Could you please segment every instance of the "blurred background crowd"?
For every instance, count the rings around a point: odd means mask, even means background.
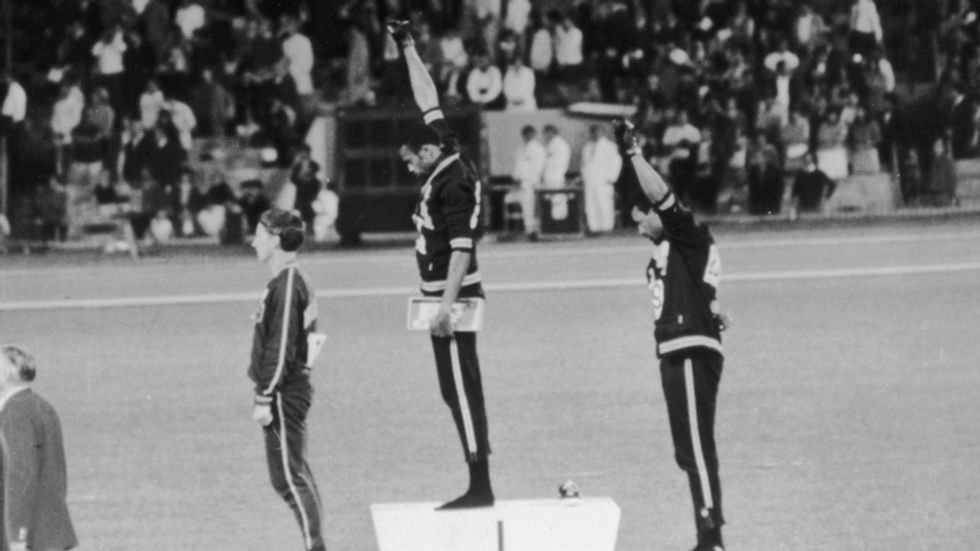
[[[950,204],[956,183],[951,163],[978,155],[978,87],[980,83],[980,4],[977,0],[49,0],[5,0],[6,63],[0,95],[4,98],[2,129],[8,143],[8,215],[16,229],[54,240],[69,238],[67,219],[82,211],[129,222],[136,240],[162,240],[177,236],[220,235],[234,241],[254,229],[255,215],[274,201],[296,208],[325,239],[337,214],[337,196],[303,143],[306,131],[325,105],[374,110],[411,101],[401,53],[384,31],[384,20],[397,17],[414,20],[417,46],[447,104],[475,104],[486,110],[535,110],[588,102],[635,105],[645,155],[661,169],[687,203],[704,212],[775,214],[787,207],[817,211],[839,181],[851,175],[896,174],[905,205]],[[290,169],[285,195],[259,179],[229,186],[219,173],[195,169],[208,140],[231,140],[268,151],[262,161]]]

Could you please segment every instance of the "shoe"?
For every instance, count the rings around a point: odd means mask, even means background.
[[[709,544],[699,544],[691,551],[726,551],[721,545]]]
[[[414,43],[411,33],[411,23],[407,20],[389,20],[386,24],[386,29],[398,45],[403,48]]]
[[[640,151],[636,135],[635,127],[629,120],[618,118],[613,121],[614,134],[616,142],[622,152],[631,155]]]
[[[492,493],[484,494],[475,494],[467,492],[467,493],[436,508],[436,510],[448,510],[470,508],[489,507],[494,504],[495,499]]]

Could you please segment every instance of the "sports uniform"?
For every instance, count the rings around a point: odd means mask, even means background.
[[[314,293],[300,272],[295,260],[285,264],[268,284],[256,315],[249,376],[255,382],[255,403],[259,406],[271,406],[271,421],[263,429],[268,468],[272,486],[292,509],[300,525],[305,549],[315,551],[325,550],[321,529],[321,507],[319,494],[306,458],[306,417],[312,402],[313,392],[308,364],[308,336],[316,330],[317,308]]]
[[[480,211],[481,185],[472,168],[462,154],[438,107],[423,115],[426,123],[442,137],[443,156],[423,185],[413,218],[417,229],[416,254],[421,280],[420,289],[425,296],[441,296],[446,289],[449,263],[452,250],[471,252],[469,264],[460,289],[459,298],[484,297],[476,254],[476,242]],[[487,434],[487,425],[475,333],[456,332],[453,337],[431,336],[443,399],[450,408],[460,436],[466,461],[471,462],[486,459],[490,451]]]
[[[464,157],[439,108],[438,93],[425,65],[419,56],[408,30],[408,22],[388,22],[388,31],[403,50],[415,102],[421,111],[426,126],[414,128],[398,152],[411,170],[425,179],[413,217],[417,229],[416,254],[421,280],[420,290],[426,296],[441,297],[439,311],[430,322],[430,332],[442,397],[450,409],[461,441],[469,472],[469,488],[461,497],[441,505],[441,509],[486,506],[493,504],[494,498],[489,478],[487,422],[478,357],[475,332],[457,332],[452,324],[451,305],[459,298],[484,297],[476,256],[476,242],[480,220],[481,186],[475,167]]]
[[[639,209],[633,211],[643,233],[652,239],[654,249],[646,271],[654,309],[656,352],[660,362],[661,380],[667,408],[677,464],[687,473],[693,500],[698,541],[696,551],[723,550],[721,527],[724,523],[714,430],[715,406],[723,364],[723,356],[720,332],[724,328],[723,317],[718,314],[717,291],[721,275],[721,259],[708,227],[696,223],[691,212],[681,205],[660,177],[639,155],[628,126],[618,124],[617,140],[630,157],[629,165],[635,170],[655,214],[642,214]]]

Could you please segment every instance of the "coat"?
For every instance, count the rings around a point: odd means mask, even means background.
[[[50,404],[28,388],[11,395],[0,412],[0,440],[2,464],[2,488],[0,506],[3,512],[3,522],[0,528],[3,549],[7,549],[8,541],[17,541],[22,530],[26,528],[27,548],[39,550],[70,549],[77,545],[77,539],[66,504],[67,484],[67,473],[60,421],[56,412]]]

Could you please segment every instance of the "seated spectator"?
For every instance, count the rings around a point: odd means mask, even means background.
[[[817,165],[830,179],[839,180],[848,177],[848,159],[846,145],[848,128],[840,119],[838,110],[829,109],[817,132]]]
[[[193,39],[196,32],[205,26],[206,20],[206,14],[204,8],[199,4],[191,0],[180,0],[180,1],[175,13],[174,21],[181,33],[181,37],[185,40],[189,40]]]
[[[810,133],[810,123],[799,109],[792,109],[789,120],[780,130],[781,143],[783,147],[784,168],[786,172],[792,173],[802,168],[805,162],[806,155],[809,151]]]
[[[115,112],[121,112],[124,108],[123,98],[124,72],[123,56],[127,49],[127,45],[123,37],[123,31],[121,25],[116,24],[105,31],[102,37],[92,48],[92,55],[97,59],[95,84],[107,91],[107,100],[111,102],[112,107]]]
[[[880,17],[874,0],[854,0],[851,10],[850,21],[849,49],[852,53],[859,54],[865,57],[869,55],[874,48],[881,43],[883,35]]]
[[[815,12],[809,2],[803,2],[800,8],[800,12],[795,21],[794,29],[795,29],[794,37],[797,48],[803,51],[804,55],[809,55],[813,53],[815,49],[824,43],[830,31],[830,28],[821,15]]]
[[[824,201],[831,197],[836,187],[836,183],[817,167],[816,155],[812,153],[806,153],[803,166],[796,174],[792,189],[793,206],[791,210],[791,218],[795,217],[796,212],[816,212],[820,210]]]
[[[109,101],[109,94],[105,88],[99,87],[92,92],[90,109],[92,113],[93,122],[98,126],[103,153],[103,164],[111,171],[115,170],[114,163],[115,155],[118,151],[115,142],[115,112]]]
[[[765,67],[774,73],[777,73],[781,62],[786,73],[792,73],[799,67],[800,63],[799,57],[789,48],[789,41],[785,39],[781,39],[777,49],[769,53],[765,58],[764,63]]]
[[[147,83],[145,89],[140,97],[139,103],[140,111],[140,121],[142,128],[147,129],[155,127],[157,122],[160,111],[163,110],[166,102],[164,95],[155,79],[150,79]]]
[[[263,133],[263,137],[275,148],[278,166],[288,166],[291,152],[299,139],[296,129],[297,117],[295,111],[278,97],[271,97],[268,129]]]
[[[283,14],[280,19],[283,58],[287,71],[295,84],[297,93],[300,99],[299,106],[299,118],[304,121],[313,111],[314,93],[315,92],[311,73],[315,62],[314,53],[310,39],[299,31],[299,21],[297,17],[289,14]]]
[[[450,27],[443,35],[439,42],[443,64],[442,68],[439,73],[440,77],[437,81],[443,83],[446,95],[451,96],[458,95],[459,77],[469,64],[469,57],[457,27]]]
[[[248,235],[254,235],[257,226],[262,213],[268,210],[272,207],[271,203],[263,191],[263,183],[259,180],[248,180],[241,183],[241,195],[238,200],[238,204],[245,220],[246,230]]]
[[[236,198],[231,188],[217,172],[204,194],[203,206],[196,216],[196,222],[204,235],[210,237],[221,237],[226,228],[229,217],[229,207],[236,206]]]
[[[475,57],[475,65],[470,71],[467,78],[466,88],[469,101],[487,109],[497,109],[501,107],[503,85],[500,70],[492,64],[489,54],[480,51]]]
[[[531,16],[534,22],[528,57],[530,67],[535,73],[539,81],[550,73],[554,60],[554,43],[551,28],[542,21],[539,15],[536,13]]]
[[[881,132],[876,121],[868,117],[864,107],[858,107],[855,119],[849,128],[848,139],[849,154],[851,160],[852,174],[877,174],[881,171],[878,149],[878,145],[881,141]]]
[[[663,152],[667,158],[669,178],[683,201],[689,204],[691,191],[692,177],[695,166],[694,152],[701,141],[701,133],[699,129],[689,122],[688,114],[684,109],[679,109],[676,114],[674,120],[665,130],[662,139]]]
[[[193,150],[193,131],[197,125],[197,121],[192,109],[185,103],[176,99],[169,99],[163,108],[169,113],[174,125],[176,129],[181,148],[186,151]]]
[[[507,104],[506,110],[519,111],[533,111],[537,109],[537,105],[535,97],[535,75],[533,70],[526,66],[520,56],[516,56],[511,64],[509,64],[503,79],[503,89]]]

